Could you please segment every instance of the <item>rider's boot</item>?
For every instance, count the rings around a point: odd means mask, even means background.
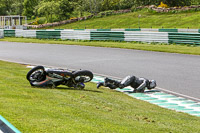
[[[104,79],[105,83],[109,83],[107,82],[111,83],[114,83],[116,81],[111,79],[107,77]]]
[[[111,89],[115,89],[119,86],[117,86],[113,84],[108,83],[108,84],[105,85],[105,87],[109,87]]]
[[[109,83],[114,85],[118,87],[119,87],[120,83],[120,82],[116,80],[112,80],[112,79],[106,77],[104,80],[105,82],[105,84],[109,84]]]
[[[104,80],[104,82],[98,82],[97,84],[97,88],[101,87],[102,86],[109,87],[110,89],[114,89],[118,87],[119,87],[120,82],[116,81],[106,77]]]
[[[98,87],[104,86],[104,82],[98,82],[97,84],[97,88],[100,88]]]

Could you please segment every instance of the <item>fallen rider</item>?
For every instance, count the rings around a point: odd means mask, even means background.
[[[129,76],[125,77],[122,81],[113,80],[109,78],[105,78],[104,81],[105,82],[101,82],[97,83],[97,88],[101,87],[102,86],[111,88],[109,89],[113,89],[120,88],[121,89],[128,86],[130,86],[135,90],[132,92],[139,92],[143,93],[145,89],[146,88],[150,90],[156,87],[156,81],[154,80],[149,80],[145,78],[138,78],[134,76]]]

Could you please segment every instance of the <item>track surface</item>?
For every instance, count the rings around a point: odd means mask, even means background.
[[[42,44],[24,43],[4,42],[0,42],[0,60],[5,60],[15,62],[31,64],[36,65],[42,65],[73,69],[86,69],[90,70],[95,73],[107,75],[122,78],[128,75],[134,75],[140,77],[145,77],[151,79],[155,79],[159,87],[171,91],[199,99],[200,99],[200,56],[179,54],[156,52],[145,51],[137,50],[132,50],[113,48],[92,47],[84,46],[57,45],[55,44]]]

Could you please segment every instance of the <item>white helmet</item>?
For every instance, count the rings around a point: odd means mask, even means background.
[[[154,80],[149,80],[150,84],[149,82],[149,89],[152,89],[156,87],[156,81]]]

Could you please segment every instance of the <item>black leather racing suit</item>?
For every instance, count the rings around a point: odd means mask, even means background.
[[[149,85],[150,83],[148,79],[144,78],[138,78],[134,76],[129,76],[125,77],[122,81],[113,80],[108,78],[105,79],[104,86],[108,87],[112,89],[118,88],[122,88],[121,89],[125,87],[130,86],[135,89],[133,90],[136,92],[144,92],[146,86],[149,90],[150,89],[150,85]]]

